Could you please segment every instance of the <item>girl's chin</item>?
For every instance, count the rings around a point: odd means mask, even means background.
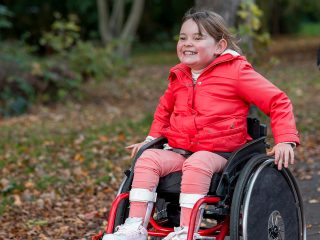
[[[181,61],[181,63],[182,63],[193,69],[195,67],[198,65],[198,62],[192,61]]]
[[[186,59],[182,59],[181,62],[182,63],[188,66],[195,65],[197,64],[197,61]]]

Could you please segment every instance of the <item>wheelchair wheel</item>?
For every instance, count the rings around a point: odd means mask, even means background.
[[[115,228],[120,225],[124,223],[129,214],[129,205],[130,207],[129,201],[128,199],[124,199],[119,205],[117,209],[115,219],[113,231],[115,231]],[[127,187],[131,185],[131,180],[127,177],[125,177],[122,182],[120,186],[118,191],[117,196],[122,193],[129,191],[129,187]]]
[[[306,230],[303,209],[303,203],[296,183],[291,173],[286,169],[278,171],[274,163],[274,159],[264,155],[258,155],[250,160],[250,162],[245,166],[240,175],[236,185],[232,200],[230,222],[230,240],[281,240],[285,239],[292,240],[306,240]]]

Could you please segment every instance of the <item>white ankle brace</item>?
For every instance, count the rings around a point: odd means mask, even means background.
[[[179,202],[181,207],[189,208],[193,208],[193,207],[198,200],[204,197],[205,197],[205,195],[199,194],[192,194],[180,193],[180,195]]]
[[[133,202],[156,202],[157,197],[157,193],[151,191],[147,189],[137,188],[132,188],[129,195],[129,201],[131,202],[135,201]]]

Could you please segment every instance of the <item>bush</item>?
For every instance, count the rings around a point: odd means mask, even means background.
[[[82,79],[87,80],[93,79],[96,81],[100,81],[104,79],[113,75],[118,70],[116,66],[119,66],[119,60],[115,55],[115,45],[111,44],[105,47],[95,47],[91,42],[87,42],[79,41],[76,46],[72,49],[68,55],[68,59],[70,67],[74,73],[80,74]]]
[[[78,41],[76,45],[68,52],[64,51],[59,54],[44,58],[40,58],[33,55],[33,49],[19,42],[13,43],[2,43],[0,49],[0,63],[2,67],[0,69],[0,116],[8,116],[19,115],[27,111],[34,102],[48,104],[63,100],[70,98],[78,100],[82,98],[82,84],[88,81],[100,81],[118,74],[122,73],[124,62],[119,60],[115,54],[114,45],[109,45],[106,47],[96,47],[90,42]]]
[[[70,70],[68,70],[67,64],[60,59],[53,62],[45,61],[32,55],[32,48],[27,47],[19,42],[14,43],[2,43],[0,50],[0,63],[2,67],[0,69],[0,116],[9,116],[23,114],[34,102],[49,103],[64,100],[68,95],[77,98],[81,97],[80,90],[82,79]]]
[[[40,45],[42,45],[53,50],[57,53],[62,53],[72,48],[77,43],[80,38],[80,26],[77,24],[78,20],[77,16],[72,14],[69,15],[67,20],[61,18],[61,15],[58,13],[54,13],[55,19],[56,19],[51,26],[50,31],[44,33],[40,40]]]

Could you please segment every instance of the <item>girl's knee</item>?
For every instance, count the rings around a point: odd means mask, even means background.
[[[157,169],[160,167],[159,160],[159,155],[157,152],[158,149],[146,149],[137,160],[136,164],[135,165],[135,169],[140,168],[148,168]]]

